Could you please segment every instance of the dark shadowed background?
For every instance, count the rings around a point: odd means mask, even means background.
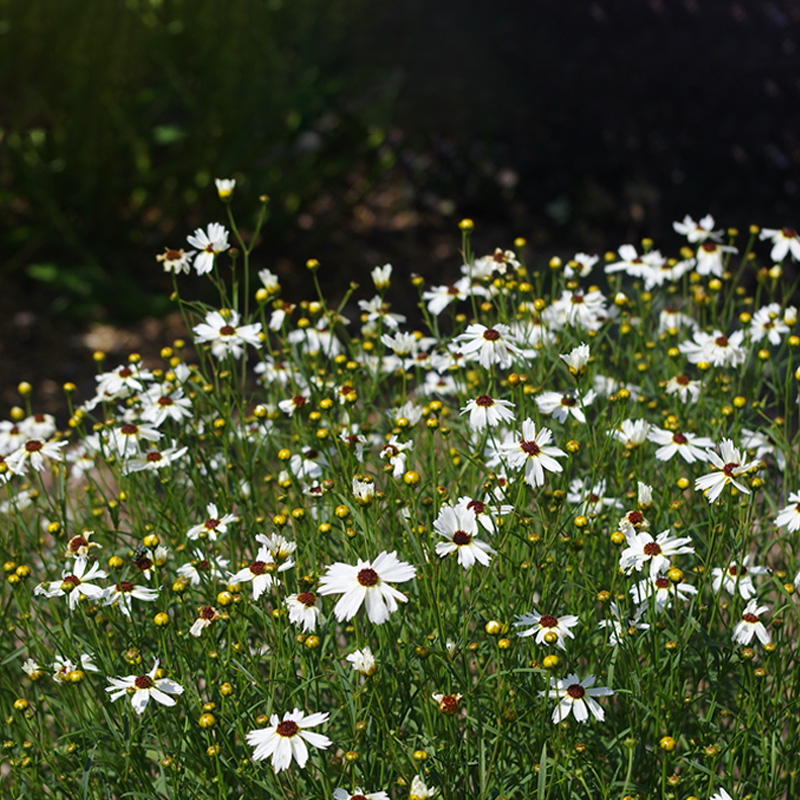
[[[156,351],[176,333],[166,296],[170,288],[153,257],[167,246],[180,247],[194,227],[225,218],[213,187],[213,177],[237,177],[235,207],[244,229],[251,225],[260,193],[270,195],[270,215],[254,264],[278,272],[291,300],[306,297],[304,260],[319,258],[326,291],[335,296],[351,280],[367,282],[370,267],[391,261],[400,280],[415,271],[438,283],[460,267],[458,220],[467,215],[476,221],[475,249],[488,251],[524,235],[532,264],[583,250],[601,252],[648,235],[667,251],[678,247],[671,221],[712,212],[721,226],[797,226],[800,153],[800,3],[792,0],[529,0],[525,2],[302,0],[0,0],[0,203],[3,246],[0,250],[0,371],[4,406],[19,401],[12,388],[23,378],[35,384],[39,406],[56,403],[61,383],[91,372],[90,348],[107,349],[116,359],[133,350]]]

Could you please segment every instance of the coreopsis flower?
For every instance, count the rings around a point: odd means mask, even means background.
[[[633,616],[627,616],[615,602],[610,602],[611,617],[598,622],[598,629],[609,629],[608,645],[614,647],[619,646],[626,636],[634,636],[637,630],[648,630],[651,625],[640,620],[647,606],[641,605],[635,609]]]
[[[256,273],[263,286],[269,294],[274,294],[280,291],[279,277],[270,270],[265,268]]]
[[[0,455],[4,456],[13,452],[23,445],[28,439],[33,438],[20,427],[19,423],[3,419],[0,423]]]
[[[462,496],[457,499],[456,508],[462,508],[473,514],[476,520],[481,527],[490,534],[496,533],[495,516],[501,517],[511,513],[515,508],[509,504],[503,504],[495,497],[487,495],[485,501],[476,500],[468,496]]]
[[[269,554],[269,559],[275,566],[278,573],[284,572],[294,567],[295,563],[292,557],[298,545],[279,534],[275,533],[270,535],[261,534],[257,534],[255,538],[257,542],[265,547]]]
[[[29,466],[36,471],[43,471],[46,457],[55,461],[63,461],[63,455],[60,450],[68,444],[64,441],[56,442],[37,439],[29,439],[14,451],[5,457],[5,463],[9,473],[21,475],[26,473]]]
[[[324,467],[328,466],[328,462],[325,456],[318,450],[307,445],[301,447],[300,453],[294,453],[289,460],[289,467],[293,475],[300,479],[317,479],[322,476]]]
[[[125,476],[135,472],[148,471],[154,472],[167,468],[184,457],[188,451],[187,445],[180,449],[174,441],[173,446],[162,450],[151,449],[125,461],[122,471]]]
[[[113,428],[109,431],[105,443],[110,454],[125,459],[139,455],[147,442],[152,443],[158,442],[164,436],[156,428],[148,424],[141,425],[129,422]]]
[[[786,527],[791,533],[800,530],[800,492],[794,492],[789,494],[787,500],[789,504],[780,510],[775,520],[775,525],[779,527]]]
[[[192,417],[192,402],[189,397],[185,396],[183,388],[156,384],[148,389],[146,393],[138,395],[143,404],[140,415],[142,421],[151,423],[154,427],[159,428],[168,418],[180,423],[185,419]]]
[[[766,337],[772,345],[777,346],[781,344],[784,335],[790,332],[789,326],[780,316],[780,304],[772,303],[758,309],[752,316],[748,331],[752,342],[759,342]]]
[[[507,325],[498,322],[492,329],[478,323],[473,323],[461,334],[453,339],[453,343],[459,343],[461,352],[467,360],[476,360],[486,369],[491,369],[494,365],[504,369],[512,366],[514,360],[522,355],[521,351],[515,338]]]
[[[605,296],[597,289],[585,292],[564,290],[560,298],[542,311],[541,315],[542,321],[552,330],[560,330],[568,326],[573,326],[588,330],[596,330],[600,328],[604,320],[608,317],[608,313]]]
[[[309,633],[315,630],[318,622],[321,610],[319,601],[317,597],[314,593],[306,591],[289,595],[285,600],[284,604],[288,612],[289,619],[292,624],[302,627],[303,631]]]
[[[450,694],[436,693],[431,694],[432,699],[436,702],[441,713],[449,716],[454,714],[458,711],[460,702],[463,696],[461,693]]]
[[[393,478],[400,479],[406,470],[407,451],[413,447],[413,442],[400,442],[394,434],[387,443],[381,450],[380,457],[386,460],[393,468],[392,474]]]
[[[680,455],[682,459],[688,463],[693,463],[698,460],[704,460],[707,448],[713,448],[714,444],[710,438],[688,433],[652,427],[648,434],[648,439],[657,444],[662,445],[655,452],[656,458],[661,461],[668,461],[676,455]]]
[[[375,484],[371,477],[367,476],[365,478],[353,477],[351,484],[352,493],[354,498],[359,505],[364,506],[370,505],[374,497],[375,491]]]
[[[377,295],[370,300],[359,300],[358,305],[362,312],[362,333],[369,334],[375,332],[379,322],[385,329],[392,330],[397,330],[400,324],[406,321],[405,315],[390,312],[388,303],[384,302],[380,295]]]
[[[653,491],[652,486],[646,484],[641,481],[637,481],[637,502],[640,510],[644,511],[653,506]]]
[[[595,484],[589,479],[576,478],[571,481],[566,498],[567,502],[578,505],[578,513],[587,516],[598,516],[608,507],[622,508],[622,503],[618,499],[604,496],[606,491],[606,480],[602,479]]]
[[[469,400],[461,410],[462,415],[469,414],[469,424],[471,428],[481,431],[505,423],[511,423],[515,420],[514,410],[515,406],[512,402],[499,399],[493,399],[490,395],[483,394],[473,400]]]
[[[367,646],[361,650],[357,650],[347,656],[345,660],[351,663],[354,670],[366,676],[371,676],[377,672],[377,662],[370,648]]]
[[[199,250],[194,259],[193,265],[198,275],[202,275],[211,272],[217,255],[229,249],[228,237],[229,233],[225,227],[218,223],[210,223],[205,231],[200,228],[196,229],[193,234],[186,237],[189,245]]]
[[[682,581],[675,583],[663,574],[646,578],[640,581],[629,590],[634,602],[638,605],[646,604],[652,597],[659,612],[665,609],[671,602],[675,598],[687,601],[691,596],[696,595],[698,590],[693,586]]]
[[[673,557],[682,554],[694,553],[694,548],[690,545],[691,537],[671,537],[669,528],[662,532],[654,539],[648,531],[637,531],[631,527],[623,531],[629,546],[621,554],[619,564],[620,568],[628,574],[634,570],[642,571],[645,565],[649,564],[650,576],[654,577],[669,568]]]
[[[44,668],[40,665],[32,658],[28,658],[23,662],[22,667],[23,672],[33,681],[39,680],[44,674]]]
[[[527,612],[521,615],[517,615],[517,620],[512,624],[517,627],[524,627],[525,629],[518,632],[518,636],[523,637],[534,636],[536,644],[554,644],[564,650],[566,637],[574,638],[571,628],[578,624],[579,620],[578,616],[572,615],[557,616],[550,614],[540,614],[535,608],[532,612]]]
[[[422,777],[417,774],[412,780],[409,797],[409,800],[427,800],[437,794],[437,789],[428,787]]]
[[[430,314],[437,316],[451,303],[457,300],[465,300],[472,294],[476,293],[471,286],[471,282],[469,277],[463,277],[451,285],[446,285],[434,286],[422,293],[422,300],[427,303],[427,309]],[[482,293],[486,293],[484,287],[473,287],[476,289],[483,289]]]
[[[335,789],[333,793],[333,800],[390,800],[389,795],[384,791],[369,793],[357,786],[352,794],[345,789],[339,788]]]
[[[215,179],[215,184],[219,198],[223,200],[227,200],[232,196],[236,183],[236,179],[220,179]]]
[[[200,637],[203,631],[217,620],[221,618],[222,614],[215,608],[209,605],[198,608],[198,617],[192,625],[189,632],[193,637]]]
[[[338,621],[350,621],[364,603],[369,620],[375,624],[381,624],[387,621],[391,613],[397,610],[399,602],[407,602],[407,597],[389,584],[408,581],[416,577],[415,568],[410,564],[399,560],[395,552],[383,551],[371,562],[358,559],[355,567],[338,561],[327,568],[319,583],[319,595],[342,594],[334,609],[334,613]]]
[[[732,561],[725,569],[716,567],[712,569],[712,587],[714,592],[718,592],[722,589],[732,595],[739,593],[744,600],[749,600],[757,594],[751,575],[762,575],[769,574],[770,570],[766,567],[749,564],[750,557],[748,553],[742,560],[741,564]]]
[[[276,713],[271,715],[269,727],[250,731],[246,736],[247,743],[254,748],[253,761],[264,760],[271,756],[273,769],[275,773],[288,769],[293,759],[303,769],[309,758],[307,743],[319,749],[326,749],[333,743],[327,736],[307,730],[328,721],[329,713],[317,713],[306,715],[297,708],[290,712],[286,712],[281,721]]]
[[[391,279],[392,269],[392,264],[388,263],[381,267],[377,266],[372,270],[370,274],[376,289],[380,291],[389,288]]]
[[[108,372],[99,374],[95,378],[97,383],[96,392],[100,399],[117,399],[142,392],[145,388],[145,382],[153,379],[152,373],[137,363],[128,363],[119,366]]]
[[[204,322],[197,325],[192,329],[195,334],[195,344],[210,343],[212,353],[217,359],[221,359],[230,354],[235,359],[240,359],[246,344],[259,348],[261,344],[261,335],[262,327],[260,322],[247,325],[240,325],[240,316],[237,311],[225,308],[224,313],[219,311],[212,311],[207,314]]]
[[[482,278],[491,276],[495,272],[505,273],[509,266],[515,269],[520,267],[520,263],[515,253],[510,250],[504,250],[498,247],[493,253],[480,257],[475,260],[473,265],[462,265],[462,271],[474,278]]]
[[[257,552],[256,559],[246,566],[235,573],[229,575],[229,581],[233,586],[248,581],[252,581],[252,594],[253,600],[258,600],[260,596],[272,586],[275,581],[273,574],[277,568],[267,547],[262,545]]]
[[[500,446],[499,453],[512,468],[518,469],[525,468],[525,482],[533,488],[544,485],[545,471],[562,472],[563,468],[555,459],[561,457],[566,457],[566,453],[559,448],[548,444],[552,438],[552,430],[543,427],[537,432],[535,424],[529,417],[522,424],[522,434],[520,438],[512,437],[510,441],[508,439]]]
[[[37,413],[27,417],[19,423],[19,432],[24,435],[26,439],[40,439],[45,440],[50,438],[55,432],[57,428],[55,419],[51,414]]]
[[[108,606],[113,605],[118,606],[121,612],[127,617],[131,616],[132,599],[134,598],[145,602],[152,602],[156,600],[158,596],[158,590],[142,586],[138,586],[129,581],[122,581],[112,586],[106,588],[104,596],[105,600],[104,605]]]
[[[574,255],[572,259],[564,266],[564,275],[569,279],[576,277],[587,277],[596,263],[598,262],[599,256],[579,252]]]
[[[681,403],[685,405],[695,403],[700,397],[702,386],[702,382],[697,380],[692,380],[682,374],[669,379],[666,383],[665,388],[667,395],[677,395]]]
[[[696,261],[694,258],[688,258],[680,261],[673,259],[666,259],[657,264],[649,265],[645,265],[642,270],[641,277],[643,279],[645,291],[651,291],[655,288],[661,286],[666,282],[670,282],[674,283],[680,280],[683,276],[694,268]]]
[[[727,245],[723,245],[706,239],[698,248],[696,255],[696,269],[697,273],[704,276],[711,275],[718,277],[722,276],[724,269],[724,262],[725,254],[731,254],[738,253],[737,248]]]
[[[697,322],[691,317],[673,308],[669,307],[660,312],[659,317],[658,334],[669,333],[673,335],[677,335],[681,329],[687,328],[693,331],[697,329]]]
[[[84,557],[76,557],[72,569],[65,571],[61,579],[47,583],[38,584],[33,593],[50,598],[55,597],[67,596],[70,610],[74,610],[82,596],[95,600],[101,599],[104,595],[104,588],[97,586],[94,582],[108,577],[106,572],[101,569],[97,563],[90,565],[88,559]]]
[[[436,554],[442,558],[456,551],[459,564],[466,570],[473,566],[476,561],[487,567],[495,551],[489,545],[474,537],[478,532],[478,525],[475,515],[469,510],[463,507],[443,506],[433,525],[435,532],[447,540],[438,542],[435,547]]]
[[[795,229],[789,227],[780,229],[772,229],[764,228],[760,231],[759,238],[762,240],[770,240],[773,245],[770,255],[771,260],[776,263],[780,263],[790,252],[794,261],[800,260],[800,237]]]
[[[206,539],[212,542],[216,540],[219,535],[227,533],[229,524],[240,521],[238,517],[234,514],[228,513],[220,515],[217,507],[215,503],[209,503],[206,507],[207,519],[203,522],[192,526],[186,533],[187,538],[191,540],[196,540],[201,538]]]
[[[590,358],[590,348],[588,344],[583,343],[572,349],[569,353],[559,355],[560,359],[566,363],[571,374],[578,376],[584,374]]]
[[[387,415],[392,422],[396,424],[401,420],[407,421],[399,424],[409,427],[413,427],[419,422],[422,417],[422,408],[413,401],[408,401],[401,406],[391,409]]]
[[[619,427],[608,431],[607,435],[611,436],[619,441],[628,449],[632,449],[639,446],[645,442],[651,427],[650,423],[643,419],[637,420],[624,419],[621,423]]]
[[[102,547],[99,543],[90,541],[91,537],[94,535],[94,531],[83,531],[82,533],[72,536],[67,543],[66,548],[66,558],[83,557],[87,559],[93,548],[102,549]]]
[[[606,275],[622,271],[631,277],[638,278],[643,276],[644,268],[658,266],[666,260],[658,250],[652,250],[639,256],[635,246],[626,243],[617,249],[620,256],[620,261],[609,263],[605,266]]]
[[[173,696],[182,694],[184,690],[182,686],[170,679],[156,676],[159,670],[159,661],[157,658],[150,672],[144,675],[131,675],[120,678],[106,678],[111,685],[105,689],[109,694],[112,701],[116,700],[126,695],[131,695],[131,704],[137,715],[142,715],[151,698],[158,703],[165,706],[174,706],[176,702]]]
[[[66,683],[70,674],[77,670],[84,672],[91,672],[96,673],[100,671],[94,663],[92,654],[85,653],[80,655],[77,663],[61,655],[55,655],[52,667],[53,673],[52,677],[55,682],[61,684]]]
[[[741,446],[742,450],[751,451],[755,451],[753,458],[760,461],[764,460],[766,456],[771,456],[774,458],[779,470],[784,471],[786,466],[785,454],[768,435],[763,432],[756,431],[743,427],[739,431]]]
[[[571,416],[581,423],[586,423],[586,418],[583,409],[592,403],[596,396],[594,390],[590,390],[583,396],[576,392],[561,393],[552,391],[543,392],[535,397],[539,411],[543,414],[549,415],[563,423]]]
[[[646,517],[641,509],[636,509],[626,513],[617,524],[618,529],[623,533],[645,531],[649,530],[650,524]]]
[[[221,557],[206,557],[202,550],[197,549],[192,552],[193,558],[191,562],[181,565],[177,570],[177,574],[186,579],[193,586],[199,586],[202,580],[210,581],[223,580],[228,573],[229,560]]]
[[[162,263],[164,272],[178,274],[182,273],[189,274],[192,261],[195,255],[195,251],[191,250],[185,251],[182,248],[178,249],[166,248],[164,253],[156,255],[156,260]]]
[[[725,487],[730,484],[744,494],[750,494],[750,490],[735,479],[759,467],[759,460],[743,464],[743,457],[739,450],[735,448],[732,441],[724,438],[719,445],[719,454],[709,449],[706,454],[707,460],[716,468],[712,472],[697,478],[694,485],[696,490],[702,491],[709,502],[716,501]]]
[[[588,720],[590,714],[596,719],[600,721],[604,720],[604,711],[594,698],[614,695],[613,689],[605,687],[595,687],[595,677],[591,674],[581,681],[576,674],[572,673],[567,675],[565,679],[550,678],[550,689],[539,693],[539,695],[560,699],[552,715],[552,722],[558,724],[567,718],[571,712],[577,722],[584,722]]]
[[[678,233],[686,237],[689,243],[698,243],[703,242],[709,239],[719,241],[722,233],[722,230],[714,231],[715,221],[709,213],[697,222],[690,216],[686,215],[682,222],[673,222],[673,229]]]
[[[723,335],[718,329],[709,334],[699,331],[694,333],[693,339],[678,344],[679,351],[685,355],[690,363],[696,364],[706,362],[716,367],[738,367],[747,359],[747,350],[743,345],[744,331],[736,331],[729,336]]]
[[[759,615],[768,610],[768,605],[758,606],[756,599],[751,599],[744,608],[740,621],[736,625],[733,632],[732,639],[736,644],[748,645],[755,635],[763,645],[769,644],[771,640],[770,636],[764,625],[759,619]]]

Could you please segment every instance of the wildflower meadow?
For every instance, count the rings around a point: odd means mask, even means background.
[[[134,354],[115,364],[98,351],[95,395],[64,385],[69,414],[62,423],[30,406],[30,385],[0,427],[2,581],[0,787],[7,798],[201,798],[535,800],[791,800],[800,796],[798,618],[800,507],[798,400],[800,356],[794,276],[800,238],[793,229],[724,230],[710,217],[678,221],[663,253],[649,240],[606,253],[526,264],[524,239],[488,254],[471,251],[472,221],[461,221],[463,266],[454,285],[436,285],[411,276],[419,315],[411,321],[392,307],[399,279],[389,264],[370,270],[334,305],[319,290],[320,263],[307,261],[309,297],[285,298],[277,276],[259,264],[257,244],[267,200],[248,228],[239,222],[234,180],[218,181],[221,217],[165,250],[152,265],[172,273],[174,302],[185,316],[186,338],[164,343],[158,364]],[[210,281],[219,297],[211,306],[187,298]]]

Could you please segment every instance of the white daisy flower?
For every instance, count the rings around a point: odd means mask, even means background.
[[[709,240],[705,240],[698,248],[696,255],[696,270],[698,274],[705,276],[712,274],[717,277],[723,276],[724,268],[724,262],[725,254],[730,254],[739,253],[736,247],[725,245]]]
[[[588,721],[590,714],[599,721],[604,720],[604,711],[594,698],[614,695],[613,689],[605,687],[594,687],[595,677],[591,674],[581,681],[576,674],[572,673],[567,675],[565,679],[550,678],[550,689],[539,693],[539,695],[560,699],[552,715],[552,723],[557,724],[563,721],[572,713],[578,723]]]
[[[319,620],[321,610],[319,601],[317,597],[314,593],[308,591],[289,595],[285,600],[284,604],[288,612],[289,620],[292,624],[299,626],[305,632],[311,633],[315,630]]]
[[[203,323],[196,325],[193,329],[196,344],[211,343],[211,352],[217,359],[221,359],[230,354],[235,359],[240,359],[246,344],[260,349],[262,327],[260,322],[247,325],[239,325],[240,319],[239,313],[234,310],[226,309],[224,314],[219,311],[213,311],[208,313]]]
[[[581,423],[586,423],[586,418],[583,409],[592,403],[596,396],[595,390],[590,390],[583,396],[575,392],[562,393],[551,391],[543,392],[535,398],[539,411],[543,414],[550,415],[558,421],[564,423],[570,415]]]
[[[45,441],[38,439],[29,439],[12,453],[6,456],[5,461],[7,468],[10,473],[21,475],[26,473],[29,466],[36,471],[43,471],[45,462],[45,457],[57,461],[62,461],[64,457],[60,450],[67,445],[66,441],[57,442]]]
[[[517,616],[517,620],[512,624],[517,627],[526,626],[525,630],[518,632],[518,636],[523,637],[535,636],[534,641],[538,644],[554,644],[564,650],[566,637],[574,638],[571,628],[578,624],[579,620],[578,616],[572,615],[557,616],[548,614],[540,614],[535,608],[532,613],[528,612]]]
[[[587,343],[582,343],[567,354],[562,354],[558,357],[564,361],[567,365],[571,374],[576,375],[582,375],[585,371],[590,358],[590,347]]]
[[[786,527],[791,533],[800,530],[800,492],[794,492],[789,494],[787,501],[790,504],[780,510],[775,520],[775,525],[779,527]]]
[[[770,636],[764,625],[759,619],[759,615],[768,610],[768,605],[758,606],[756,599],[751,599],[747,604],[742,613],[741,619],[737,624],[734,629],[732,637],[733,642],[745,645],[749,645],[755,635],[763,645],[769,644],[771,640]]]
[[[771,229],[765,228],[760,231],[759,238],[762,240],[770,240],[773,244],[770,257],[773,262],[780,263],[790,253],[794,261],[800,260],[800,239],[796,230],[788,227],[780,229]]]
[[[307,730],[328,721],[329,713],[316,713],[308,715],[295,708],[290,712],[286,712],[281,721],[276,713],[271,715],[269,727],[250,731],[246,736],[247,743],[254,748],[253,761],[264,760],[271,756],[273,769],[275,773],[288,769],[292,761],[296,761],[300,768],[304,768],[309,758],[307,743],[319,749],[326,749],[333,743],[327,736]]]
[[[544,485],[545,471],[562,472],[564,468],[554,458],[567,457],[566,453],[559,448],[548,444],[552,438],[552,430],[543,427],[537,432],[535,424],[529,417],[522,424],[522,434],[519,439],[514,435],[507,437],[499,449],[499,453],[513,469],[525,468],[525,481],[533,488]]]
[[[225,227],[218,223],[210,223],[205,232],[200,228],[196,229],[193,234],[187,237],[188,244],[199,250],[194,259],[193,265],[199,276],[212,271],[215,260],[215,256],[229,249],[228,237],[229,233]]]
[[[515,416],[513,411],[515,407],[512,402],[494,398],[485,394],[479,396],[473,400],[469,400],[461,410],[462,415],[469,414],[469,424],[471,428],[481,431],[505,423],[513,423]]]
[[[186,533],[187,538],[191,540],[196,540],[200,538],[206,538],[211,542],[215,541],[219,535],[227,533],[228,527],[231,523],[238,522],[240,518],[235,515],[230,513],[224,514],[220,514],[215,503],[209,503],[206,507],[207,519],[203,522],[192,526]]]
[[[699,222],[695,222],[691,216],[686,215],[682,222],[673,222],[673,229],[678,233],[686,237],[689,243],[698,243],[706,241],[708,238],[718,242],[723,232],[722,230],[714,231],[715,222],[712,216],[709,214],[702,218]]]
[[[456,551],[459,564],[466,570],[473,566],[476,561],[486,567],[490,563],[491,557],[495,552],[489,545],[474,537],[478,532],[477,520],[474,513],[464,507],[458,506],[454,507],[443,506],[433,525],[435,531],[448,541],[436,543],[435,553],[442,558]]]
[[[631,526],[624,530],[628,546],[621,554],[619,562],[620,567],[627,575],[634,570],[642,571],[645,565],[649,564],[650,576],[654,577],[670,568],[673,556],[681,554],[694,553],[694,548],[690,545],[691,537],[671,537],[669,528],[656,536],[656,540],[648,531],[637,531]]]
[[[215,179],[215,184],[219,198],[224,201],[229,199],[232,195],[236,184],[236,179],[220,179]]]
[[[661,446],[655,453],[656,458],[661,461],[668,461],[676,455],[680,455],[682,459],[688,463],[705,459],[706,449],[713,448],[714,444],[710,438],[687,433],[656,428],[651,428],[648,434],[648,439]]]
[[[335,789],[333,793],[334,800],[390,800],[389,795],[384,791],[370,793],[366,793],[363,789],[356,787],[353,794],[344,789],[340,788]]]
[[[673,583],[668,577],[661,575],[647,577],[635,585],[629,590],[634,602],[638,605],[647,604],[652,597],[657,610],[661,611],[667,607],[674,598],[685,600],[696,594],[698,590],[693,586],[684,582]]]
[[[700,397],[702,386],[702,382],[697,380],[692,380],[682,374],[669,379],[666,383],[665,388],[667,395],[677,395],[681,403],[685,405],[695,403]]]
[[[730,484],[744,494],[750,494],[750,490],[735,479],[757,468],[761,462],[755,461],[743,464],[743,456],[730,439],[723,439],[719,446],[719,454],[709,449],[706,454],[708,460],[716,469],[712,472],[697,478],[695,482],[695,489],[703,492],[709,502],[714,502],[720,495],[726,485]]]
[[[88,558],[78,557],[74,562],[72,569],[65,572],[61,579],[38,585],[34,591],[35,595],[50,597],[68,596],[70,610],[74,610],[82,596],[95,600],[103,598],[105,592],[104,588],[94,585],[94,581],[108,578],[107,573],[101,569],[97,563],[89,564]]]
[[[515,358],[521,357],[522,353],[515,338],[507,325],[498,322],[492,329],[478,323],[473,323],[466,328],[465,332],[454,338],[454,342],[460,344],[460,349],[467,360],[477,360],[486,369],[490,369],[494,366],[505,368],[511,367]]]
[[[122,613],[127,617],[131,616],[132,597],[145,602],[152,602],[156,600],[158,596],[158,590],[142,586],[138,586],[129,581],[122,581],[105,589],[105,601],[104,606],[117,605]]]
[[[712,585],[713,591],[718,593],[722,589],[732,595],[739,593],[744,600],[749,600],[756,596],[756,590],[753,582],[752,575],[764,575],[770,572],[769,568],[749,564],[750,557],[748,553],[743,559],[741,564],[732,561],[725,569],[716,567],[712,569]]]
[[[377,670],[377,662],[370,648],[367,646],[361,650],[357,650],[347,656],[345,660],[351,664],[354,670],[368,676],[374,675]]]
[[[163,706],[174,706],[176,702],[172,695],[181,695],[184,690],[182,686],[169,678],[156,678],[160,662],[156,659],[154,666],[150,672],[144,675],[132,675],[122,678],[106,678],[111,685],[105,689],[109,694],[112,701],[129,694],[131,695],[131,704],[138,716],[143,713],[151,698]]]
[[[416,572],[413,566],[398,559],[395,551],[388,553],[383,551],[371,562],[359,559],[355,566],[338,562],[328,567],[319,584],[319,595],[342,594],[334,609],[334,613],[338,621],[348,621],[353,618],[363,604],[365,603],[368,619],[375,624],[381,624],[387,621],[391,613],[397,610],[399,602],[407,602],[407,597],[389,584],[408,581],[416,577]]]

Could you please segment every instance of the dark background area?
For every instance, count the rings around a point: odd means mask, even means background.
[[[367,283],[371,266],[392,262],[399,280],[415,271],[437,283],[456,274],[460,265],[458,220],[467,215],[476,221],[475,244],[479,254],[524,235],[532,264],[579,251],[600,252],[649,236],[670,253],[681,243],[670,227],[674,219],[712,213],[720,226],[797,226],[800,153],[800,3],[789,0],[571,0],[377,3],[366,0],[0,0],[0,279],[0,370],[4,404],[18,401],[11,387],[24,378],[35,384],[38,404],[56,404],[61,382],[92,372],[89,349],[104,348],[118,358],[131,350],[158,351],[176,329],[166,297],[170,286],[153,256],[167,246],[180,248],[193,228],[225,217],[213,187],[214,177],[237,177],[235,208],[243,229],[252,224],[260,193],[270,195],[269,216],[253,265],[278,272],[291,300],[306,297],[304,260],[318,257],[326,292],[334,296],[351,280]]]

